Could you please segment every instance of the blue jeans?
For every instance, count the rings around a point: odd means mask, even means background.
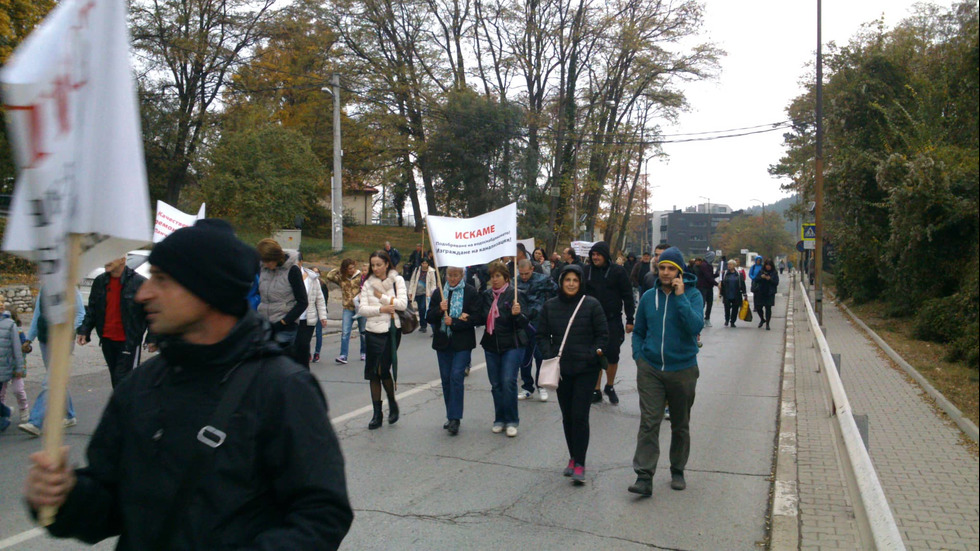
[[[415,300],[416,305],[419,316],[419,328],[423,330],[427,329],[426,313],[427,315],[427,298],[424,294],[422,295],[416,295]]]
[[[494,425],[500,424],[508,426],[519,426],[517,398],[517,376],[523,352],[523,348],[515,348],[499,353],[485,350],[486,363],[488,376],[490,382],[495,412]]]
[[[535,337],[536,332],[532,326],[528,325],[525,329],[528,337],[528,345],[524,348],[520,369],[520,374],[522,381],[522,388],[533,393],[536,388],[536,381],[540,372],[541,365],[543,358],[542,354],[536,345]],[[531,371],[532,359],[536,366],[535,374],[532,378]]]
[[[42,428],[47,405],[48,383],[48,378],[46,374],[42,384],[42,389],[35,401],[33,408],[31,408],[29,422],[39,428]],[[75,413],[70,393],[67,393],[67,400],[66,418],[75,418]],[[46,370],[49,362],[47,345],[39,342],[41,350],[43,362]]]
[[[464,400],[464,386],[465,370],[471,359],[471,350],[459,351],[446,350],[437,352],[437,356],[442,384],[443,393],[447,414],[447,420],[458,420],[462,419]]]
[[[323,326],[319,323],[315,323],[315,354],[319,355],[321,351],[323,338]]]
[[[344,309],[342,316],[342,334],[340,355],[344,357],[348,357],[349,347],[349,342],[354,320],[355,311]],[[365,355],[366,351],[365,332],[366,320],[362,317],[357,319],[360,342],[360,353]]]

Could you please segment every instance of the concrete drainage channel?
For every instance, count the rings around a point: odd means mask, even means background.
[[[780,409],[778,417],[778,436],[773,483],[769,548],[777,550],[798,549],[800,540],[799,517],[799,502],[797,460],[797,419],[796,400],[794,324],[794,289],[791,282],[786,317],[784,343],[784,357],[780,397]]]

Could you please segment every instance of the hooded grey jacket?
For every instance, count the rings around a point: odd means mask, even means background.
[[[18,329],[14,321],[8,316],[6,312],[2,312],[4,317],[0,318],[0,383],[6,382],[13,378],[15,373],[23,373],[25,369],[25,364],[22,352]]]

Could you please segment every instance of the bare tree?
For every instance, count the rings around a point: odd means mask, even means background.
[[[156,155],[165,165],[166,200],[176,205],[181,191],[190,179],[190,169],[201,145],[218,96],[235,68],[259,39],[260,24],[275,0],[137,0],[132,3],[130,13],[134,47],[142,65],[140,89],[152,91],[174,120],[163,135],[147,137],[148,155]]]

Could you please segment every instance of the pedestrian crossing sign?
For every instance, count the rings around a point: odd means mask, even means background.
[[[802,239],[805,241],[811,241],[816,239],[816,224],[802,224]]]

